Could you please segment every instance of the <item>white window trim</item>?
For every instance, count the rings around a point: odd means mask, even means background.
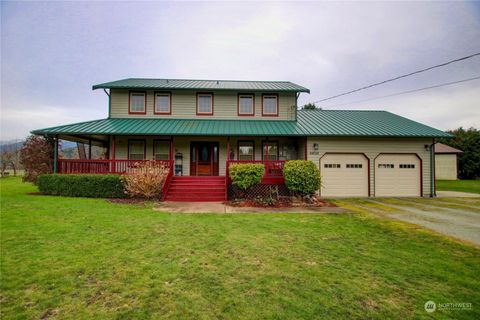
[[[213,115],[214,111],[214,97],[212,93],[197,93],[196,101],[197,99],[196,108],[197,109],[196,111],[197,115]],[[200,112],[199,107],[200,109],[200,105],[199,101],[201,96],[210,96],[211,100],[210,107],[210,112]]]
[[[154,96],[155,98],[154,113],[157,114],[171,114],[172,112],[172,97],[171,93],[167,92],[155,92]],[[168,111],[159,111],[157,108],[157,104],[159,100],[159,99],[157,98],[161,96],[166,96],[169,98],[168,103]]]
[[[254,116],[255,114],[255,95],[253,94],[239,94],[238,97],[238,115],[247,116]],[[245,97],[251,98],[251,112],[246,112],[246,113],[241,111],[241,104],[240,102],[242,98],[246,98]]]
[[[137,92],[133,91],[129,93],[129,113],[134,114],[145,114],[146,112],[146,93],[144,92]],[[143,96],[143,110],[141,111],[133,111],[132,108],[133,103],[133,99],[132,99],[134,95],[137,96]]]
[[[266,94],[262,95],[262,115],[265,116],[278,116],[279,114],[279,96],[276,94]],[[276,112],[272,113],[270,112],[266,112],[265,107],[265,98],[275,98],[276,102]]]

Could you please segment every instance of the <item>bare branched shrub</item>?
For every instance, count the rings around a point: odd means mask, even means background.
[[[20,151],[20,161],[26,170],[22,181],[26,181],[36,183],[39,175],[44,174],[48,174],[53,172],[54,144],[53,139],[33,135],[28,137]]]
[[[125,193],[131,197],[147,198],[148,199],[159,198],[161,195],[162,188],[169,172],[169,168],[163,164],[152,161],[148,161],[144,162],[139,162],[134,165],[124,177]]]

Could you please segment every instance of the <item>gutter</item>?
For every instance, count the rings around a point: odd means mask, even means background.
[[[108,118],[111,118],[111,95],[104,87],[103,91],[104,89],[105,94],[107,94],[108,98]]]
[[[436,197],[436,193],[435,182],[436,184],[435,177],[435,162],[434,149],[434,145],[439,142],[435,142],[435,138],[432,139],[432,143],[433,144],[429,145],[430,153],[430,198]]]

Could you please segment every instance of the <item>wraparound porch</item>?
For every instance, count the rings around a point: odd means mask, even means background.
[[[287,160],[305,159],[306,155],[305,144],[306,138],[276,137],[228,137],[198,136],[131,136],[117,136],[89,137],[57,136],[57,139],[76,140],[88,148],[88,151],[78,152],[79,155],[84,154],[83,158],[75,159],[67,159],[63,157],[61,151],[58,152],[55,169],[57,173],[69,174],[76,173],[126,173],[137,167],[140,162],[153,160],[163,164],[171,169],[174,176],[228,176],[229,167],[236,163],[263,163],[266,168],[265,176],[261,183],[270,184],[283,183],[283,165]],[[93,159],[91,149],[92,143],[105,148],[104,156],[99,159]]]

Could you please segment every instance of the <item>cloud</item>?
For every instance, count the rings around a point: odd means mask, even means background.
[[[117,2],[113,3],[77,2],[2,3],[2,99],[2,139],[8,136],[19,137],[38,127],[105,117],[107,110],[107,100],[102,92],[90,90],[92,84],[128,77],[152,77],[258,80],[289,80],[311,88],[311,94],[302,94],[298,103],[304,103],[333,95],[474,52],[479,51],[480,35],[480,16],[477,3],[392,2],[385,3],[282,2],[209,3],[183,2]],[[480,59],[464,62],[327,102],[326,107],[342,103],[342,108],[385,109],[445,129],[461,125],[478,126],[478,82],[426,91],[421,93],[355,104],[350,102],[479,75]]]

